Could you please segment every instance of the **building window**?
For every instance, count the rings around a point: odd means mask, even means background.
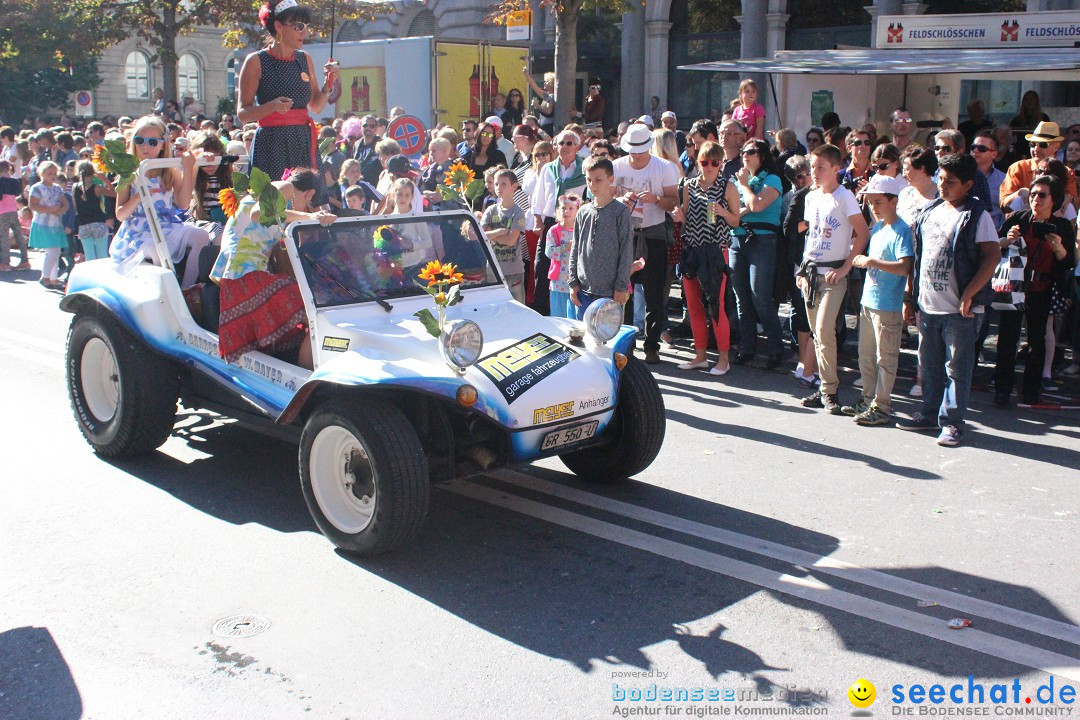
[[[190,53],[180,56],[177,66],[178,86],[178,94],[179,98],[191,97],[198,102],[202,100],[200,88],[201,82],[201,72],[198,59]]]
[[[412,20],[407,32],[407,37],[433,36],[438,34],[438,26],[436,17],[434,12],[427,8],[422,8]]]
[[[226,69],[227,89],[228,97],[232,98],[236,97],[236,89],[237,80],[236,65],[237,61],[236,57],[230,57],[226,64]]]
[[[150,66],[148,57],[140,51],[133,51],[127,55],[125,62],[125,77],[127,96],[131,99],[148,99],[150,95]]]

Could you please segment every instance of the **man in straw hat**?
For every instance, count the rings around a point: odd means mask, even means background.
[[[1038,124],[1032,133],[1025,136],[1029,143],[1031,158],[1018,161],[1010,166],[1005,179],[1000,185],[1000,200],[1002,208],[1006,208],[1017,195],[1030,187],[1032,181],[1036,175],[1036,168],[1039,161],[1048,158],[1055,158],[1063,140],[1058,123],[1043,121]],[[1078,196],[1076,179],[1071,169],[1067,168],[1068,177],[1065,187],[1065,193],[1074,197]]]

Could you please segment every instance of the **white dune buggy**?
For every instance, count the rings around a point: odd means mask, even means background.
[[[622,308],[611,300],[594,303],[583,322],[542,316],[512,299],[474,216],[461,212],[341,219],[326,227],[311,222],[290,225],[287,251],[304,300],[314,358],[314,372],[260,352],[248,352],[235,364],[220,358],[215,317],[194,317],[182,294],[159,229],[151,222],[159,264],[143,263],[124,276],[108,259],[82,263],[73,270],[61,308],[74,314],[67,343],[67,381],[71,404],[80,430],[96,452],[109,458],[154,450],[168,438],[175,421],[178,398],[188,407],[217,411],[277,437],[299,440],[299,472],[305,500],[320,530],[340,549],[369,555],[396,547],[418,533],[428,508],[431,484],[555,455],[579,477],[598,482],[618,481],[643,471],[657,455],[665,435],[665,408],[653,376],[632,354],[635,330],[622,325]],[[414,313],[433,306],[431,297],[413,282],[419,265],[388,273],[373,260],[373,233],[380,226],[432,240],[430,258],[453,263],[464,273],[461,302],[447,309],[448,321],[440,338],[432,337]],[[175,161],[145,161],[141,171]]]

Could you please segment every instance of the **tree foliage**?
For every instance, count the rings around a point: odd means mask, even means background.
[[[223,28],[223,46],[240,48],[265,36],[265,32],[258,20],[259,9],[265,0],[99,0],[108,3],[115,22],[125,30],[145,40],[155,53],[151,60],[161,63],[163,71],[162,88],[167,98],[176,99],[177,78],[176,67],[178,56],[176,50],[176,38],[189,33],[202,26],[218,26]],[[390,3],[361,3],[354,0],[340,0],[336,2],[304,3],[313,16],[308,38],[318,40],[329,36],[332,14],[337,24],[348,20],[369,19],[392,8]]]
[[[99,84],[96,60],[101,51],[120,37],[117,26],[102,15],[103,8],[110,0],[4,0],[4,20],[0,29],[0,106],[5,123],[16,124],[23,119],[49,110],[66,108],[71,93],[79,89],[91,89]]]
[[[645,0],[537,0],[534,5],[540,12],[549,12],[555,17],[555,89],[554,94],[556,99],[555,116],[556,125],[564,124],[568,119],[573,102],[574,80],[577,70],[577,60],[578,24],[582,11],[600,9],[618,11],[637,10],[642,12]],[[505,24],[511,13],[530,9],[529,0],[502,0],[492,10],[487,19],[496,24]]]

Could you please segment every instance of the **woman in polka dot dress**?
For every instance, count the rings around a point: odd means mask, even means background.
[[[301,50],[310,24],[310,11],[293,0],[273,0],[262,6],[258,17],[272,38],[269,47],[246,58],[240,73],[240,93],[237,116],[241,122],[257,122],[259,126],[254,138],[251,150],[252,165],[267,173],[273,181],[280,180],[287,169],[312,167],[320,178],[316,129],[309,113],[318,113],[323,110],[337,76],[337,64],[331,59],[324,67],[325,80],[321,88],[317,82],[313,62],[308,54]],[[325,188],[321,183],[315,198],[316,206],[328,201]]]

